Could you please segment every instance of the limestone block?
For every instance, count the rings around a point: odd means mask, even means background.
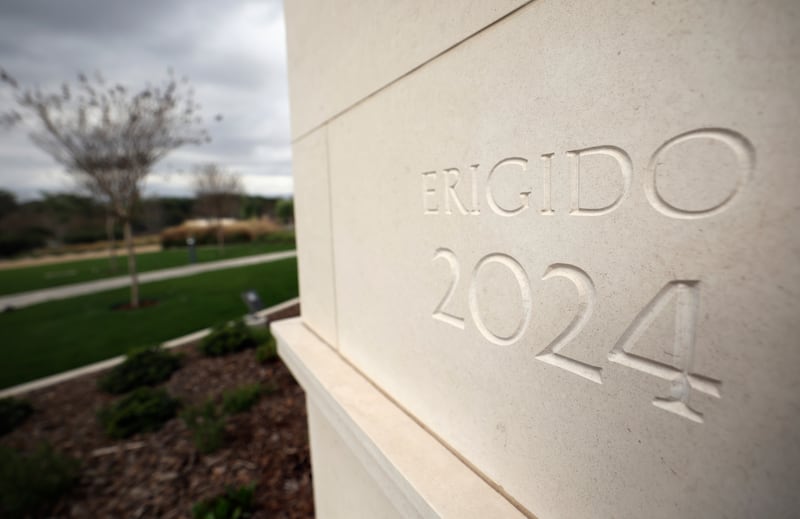
[[[535,1],[366,100],[329,123],[329,143],[339,347],[343,356],[529,512],[543,518],[790,517],[800,508],[800,451],[798,401],[800,393],[800,229],[798,167],[800,6],[795,2],[641,2],[600,0],[592,2]]]
[[[314,503],[317,517],[332,519],[352,519],[359,518],[370,519],[378,517],[389,519],[402,517],[357,458],[351,452],[339,435],[313,403],[308,401],[308,413],[314,483]]]
[[[526,0],[458,1],[451,0],[434,2],[377,0],[366,2],[318,0],[285,1],[285,14],[287,25],[292,131],[293,138],[301,136],[353,104],[523,4]]]
[[[453,517],[461,519],[520,518],[525,516],[474,471],[331,349],[296,318],[274,322],[271,328],[277,340],[278,353],[305,391],[308,403],[315,499],[318,517],[417,517],[424,518]]]
[[[329,175],[327,157],[327,128],[323,127],[293,144],[293,175],[295,194],[295,223],[298,253],[299,287],[304,322],[330,345],[337,345],[333,256],[332,250]]]

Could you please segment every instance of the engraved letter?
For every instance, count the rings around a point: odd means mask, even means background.
[[[547,153],[549,154],[544,154],[540,157],[543,162],[543,199],[542,208],[539,212],[543,215],[553,215],[554,211],[552,208],[552,158],[555,153]]]
[[[445,195],[445,208],[444,210],[445,214],[452,214],[450,206],[450,202],[451,196],[455,203],[455,204],[461,214],[467,214],[468,212],[466,208],[458,197],[455,188],[460,179],[460,171],[456,168],[444,169]],[[454,181],[449,182],[450,173],[454,173]]]
[[[521,167],[522,171],[526,171],[527,159],[514,157],[502,160],[495,165],[489,173],[487,180],[486,191],[488,203],[494,212],[502,216],[512,216],[520,213],[529,207],[529,203],[528,199],[531,192],[530,190],[520,192],[521,205],[513,209],[505,209],[499,206],[495,200],[492,192],[491,185],[492,178],[496,170],[502,166],[509,165],[516,165]]]
[[[478,194],[478,187],[477,170],[480,164],[473,164],[470,168],[472,187],[471,191],[472,199],[472,208],[469,214],[476,215],[480,215],[480,210]]]
[[[435,178],[437,171],[422,172],[422,198],[424,214],[438,214],[438,203],[431,207],[428,204],[428,198],[436,195],[435,183],[433,187],[428,187],[427,181],[427,177],[432,176]]]
[[[650,203],[656,210],[669,217],[684,219],[697,219],[715,215],[723,211],[747,182],[751,179],[755,165],[755,151],[751,143],[743,135],[727,129],[710,128],[690,131],[674,137],[663,144],[655,151],[650,160],[646,172],[644,187],[647,198]],[[738,182],[736,187],[729,196],[716,205],[707,209],[693,210],[682,209],[665,200],[659,192],[656,182],[656,172],[660,159],[668,150],[692,139],[709,139],[718,141],[727,145],[735,155],[738,165]]]
[[[589,215],[593,216],[606,214],[616,209],[623,201],[630,189],[633,168],[631,159],[625,151],[620,148],[612,146],[600,146],[569,151],[566,154],[572,158],[571,179],[570,215]],[[623,192],[609,205],[599,208],[583,208],[580,201],[581,157],[590,155],[605,155],[611,157],[617,161],[623,181]]]

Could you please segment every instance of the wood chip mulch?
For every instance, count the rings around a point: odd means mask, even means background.
[[[111,440],[104,433],[97,419],[97,411],[117,398],[100,392],[96,387],[99,374],[82,377],[22,396],[33,404],[36,411],[23,425],[0,440],[1,444],[17,449],[30,450],[47,441],[57,450],[81,460],[80,483],[52,509],[50,517],[129,518],[176,518],[191,517],[192,504],[223,492],[226,486],[256,483],[256,518],[308,518],[314,516],[309,447],[304,394],[280,360],[261,365],[256,362],[254,350],[219,358],[204,358],[189,346],[175,350],[185,355],[184,366],[163,386],[186,405],[199,404],[209,397],[218,397],[223,391],[254,382],[275,387],[275,391],[263,397],[251,410],[228,418],[225,446],[211,455],[200,455],[192,443],[190,432],[180,418],[171,419],[159,432],[139,434],[124,440]]]

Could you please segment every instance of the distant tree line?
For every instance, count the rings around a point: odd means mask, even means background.
[[[0,257],[12,257],[39,248],[107,240],[107,206],[91,196],[71,193],[42,193],[38,199],[20,202],[12,192],[0,189]],[[195,198],[183,197],[152,197],[139,200],[133,212],[132,225],[136,234],[155,234],[167,227],[179,225],[188,219],[205,216],[204,202]],[[250,195],[242,195],[236,204],[227,204],[228,213],[221,216],[247,219],[265,216],[282,220],[277,211],[281,199]],[[117,239],[122,239],[122,228],[115,224],[114,234]]]

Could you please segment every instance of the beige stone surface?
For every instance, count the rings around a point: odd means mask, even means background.
[[[333,255],[332,251],[327,138],[327,129],[324,127],[293,144],[293,177],[295,189],[295,223],[297,240],[299,279],[299,291],[303,303],[302,312],[306,324],[331,345],[337,344]]]
[[[309,400],[308,407],[309,431],[311,444],[315,513],[318,518],[364,519],[383,518],[390,519],[403,517],[394,507],[361,463],[351,452],[339,435],[313,403]]]
[[[523,514],[377,388],[313,333],[298,318],[274,322],[270,328],[277,339],[278,353],[306,392],[309,409],[313,476],[318,517],[450,517],[462,519],[521,518]]]
[[[800,422],[800,234],[798,165],[800,5],[795,2],[553,2],[536,1],[336,118],[328,127],[339,349],[342,355],[530,512],[542,518],[792,517],[800,507]],[[306,94],[294,89],[294,106]]]
[[[365,97],[530,0],[455,1],[451,0],[432,2],[379,0],[366,2],[315,0],[285,1],[289,63],[290,94],[292,102],[292,136],[298,138]]]

